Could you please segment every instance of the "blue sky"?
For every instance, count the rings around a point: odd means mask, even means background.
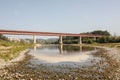
[[[110,33],[114,34],[114,32],[118,35],[120,35],[120,12],[120,0],[0,0],[0,29],[22,30],[40,31],[53,32],[61,32],[78,33],[91,31],[96,30],[106,30],[110,31]]]

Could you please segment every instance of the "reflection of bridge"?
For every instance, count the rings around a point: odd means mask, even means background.
[[[60,54],[64,54],[63,50],[64,51],[63,47],[66,45],[59,45],[58,48],[59,48],[59,52]],[[76,46],[79,47],[79,52],[81,52],[81,54],[83,50],[82,46],[83,48],[82,44],[81,46]],[[38,49],[36,48],[40,46],[38,46],[33,46],[33,50],[36,51]]]
[[[45,48],[46,47],[58,47],[53,49],[55,49],[59,48],[59,53],[62,54],[66,54],[72,52],[73,54],[73,51],[79,53],[81,53],[89,51],[96,51],[98,49],[95,47],[90,47],[93,49],[86,48],[88,47],[87,45],[85,49],[85,46],[79,45],[81,46],[74,46],[73,48],[73,46],[65,45],[61,45],[57,46],[59,45],[54,45],[48,46],[44,45]],[[33,50],[35,51],[40,48],[39,47],[39,46],[34,46],[33,45]],[[67,46],[72,47],[72,48],[69,49],[65,48]],[[48,49],[52,49],[54,48],[50,48]],[[43,46],[40,46],[40,47],[44,47]],[[74,48],[77,47],[77,49]],[[37,48],[37,47],[38,47],[38,48]]]
[[[0,34],[6,34],[19,35],[33,35],[34,44],[36,44],[36,35],[45,36],[59,36],[60,41],[59,39],[60,42],[58,43],[63,44],[62,40],[62,36],[75,36],[79,37],[79,41],[78,39],[80,45],[81,43],[82,45],[82,38],[85,37],[90,37],[94,38],[95,41],[97,37],[98,38],[102,36],[98,35],[92,35],[84,34],[80,34],[66,33],[61,33],[47,32],[41,32],[29,31],[25,31],[11,30],[0,30]]]

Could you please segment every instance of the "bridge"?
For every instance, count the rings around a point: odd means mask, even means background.
[[[97,35],[87,34],[81,34],[67,33],[62,33],[48,32],[41,32],[33,31],[29,31],[15,30],[0,30],[0,34],[6,34],[19,35],[32,35],[33,37],[34,44],[36,44],[36,35],[39,36],[59,36],[59,40],[60,42],[58,43],[63,44],[62,37],[65,36],[74,36],[79,37],[78,43],[81,44],[82,44],[82,38],[85,37],[90,37],[94,39],[95,41],[97,37],[98,38],[103,37],[101,35]]]

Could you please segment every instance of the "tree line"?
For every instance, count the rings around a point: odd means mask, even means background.
[[[82,38],[82,42],[85,43],[89,44],[90,43],[116,43],[120,42],[120,37],[118,36],[112,36],[108,31],[96,30],[91,32],[79,33],[82,34],[87,34],[98,35],[102,35],[102,37],[101,38],[97,38],[95,41],[93,38],[90,38],[86,37]],[[78,37],[65,36],[64,38],[63,36],[63,43],[68,44],[74,44],[78,43]]]

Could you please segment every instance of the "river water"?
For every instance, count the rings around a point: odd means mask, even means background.
[[[115,80],[110,78],[111,73],[117,65],[117,63],[110,58],[105,54],[103,53],[106,53],[106,50],[98,48],[85,46],[75,46],[61,45],[59,46],[42,46],[38,47],[30,48],[30,52],[27,54],[26,55],[24,60],[13,65],[14,66],[9,66],[2,70],[0,80],[14,80],[18,79],[23,80]]]
[[[29,54],[33,56],[33,59],[30,60],[30,63],[35,66],[42,64],[51,65],[67,65],[73,67],[85,66],[93,65],[94,64],[90,62],[93,61],[93,60],[97,62],[100,60],[101,60],[101,58],[97,56],[94,56],[95,53],[101,49],[99,49],[94,47],[82,46],[71,46],[65,45],[61,45],[59,46],[43,46],[31,48],[31,50]]]

